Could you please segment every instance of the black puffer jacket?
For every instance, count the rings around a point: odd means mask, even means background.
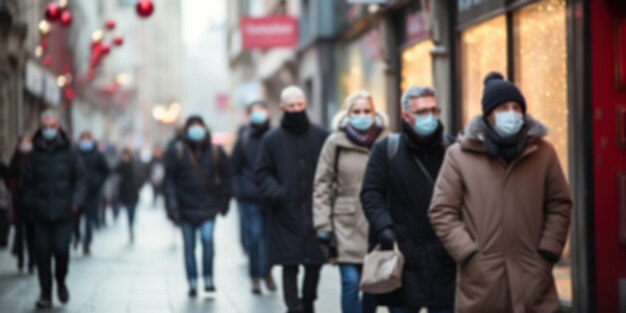
[[[119,176],[118,191],[119,202],[128,206],[135,206],[139,199],[139,191],[141,187],[141,181],[138,166],[138,162],[134,159],[130,159],[127,163],[122,161],[117,165],[116,172]]]
[[[165,156],[166,175],[164,185],[167,208],[170,214],[177,215],[184,221],[199,223],[215,217],[219,213],[225,214],[228,210],[229,202],[231,195],[231,178],[228,158],[221,147],[212,145],[209,134],[206,139],[199,143],[195,143],[181,137],[170,144]]]
[[[284,125],[267,133],[263,139],[255,173],[261,195],[271,208],[268,212],[269,253],[272,264],[288,265],[305,264],[321,264],[325,261],[313,227],[312,206],[314,176],[319,156],[324,143],[328,135],[327,131],[316,125],[311,125],[302,133],[295,133],[286,129]]]
[[[102,153],[98,151],[96,147],[87,151],[79,151],[86,171],[87,191],[86,198],[84,204],[84,209],[88,211],[93,211],[97,209],[98,204],[102,187],[110,171]]]
[[[231,163],[233,176],[233,193],[237,200],[244,201],[260,201],[262,200],[254,178],[254,171],[260,148],[261,140],[264,134],[269,130],[269,126],[260,127],[252,126],[246,126],[240,130],[237,141],[235,145],[231,159]]]
[[[380,305],[386,305],[416,308],[426,306],[453,307],[456,273],[456,264],[448,254],[435,234],[428,217],[428,211],[433,192],[434,184],[420,168],[415,158],[419,158],[433,180],[436,180],[445,155],[445,146],[442,135],[443,131],[441,125],[430,142],[424,142],[419,139],[410,126],[404,124],[396,154],[390,159],[388,152],[388,137],[375,145],[367,166],[361,192],[361,201],[370,225],[370,247],[376,245],[378,234],[387,227],[392,227],[398,239],[399,247],[405,258],[402,288],[387,295],[378,296]]]
[[[28,156],[24,172],[24,205],[28,208],[32,208],[34,219],[49,222],[62,222],[71,221],[73,217],[72,208],[81,207],[84,201],[87,184],[83,163],[78,153],[72,146],[67,136],[63,130],[59,130],[58,136],[52,141],[44,140],[40,130],[34,135],[33,142],[34,149]]]

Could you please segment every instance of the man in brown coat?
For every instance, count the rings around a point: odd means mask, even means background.
[[[535,312],[558,312],[560,304],[552,274],[553,265],[560,258],[568,233],[572,204],[568,186],[553,146],[542,138],[547,134],[547,129],[537,121],[527,115],[525,99],[515,85],[507,81],[498,72],[486,76],[482,102],[483,114],[471,121],[463,137],[448,150],[435,189],[429,215],[434,229],[448,251],[459,265],[457,290],[455,304],[456,312],[468,313]]]

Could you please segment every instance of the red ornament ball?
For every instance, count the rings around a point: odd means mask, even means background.
[[[75,93],[73,89],[69,87],[65,89],[65,96],[66,100],[71,101],[75,98]]]
[[[39,48],[40,46],[44,51],[47,50],[48,46],[48,42],[44,39],[41,39],[39,44]]]
[[[53,22],[59,19],[61,15],[61,10],[57,4],[55,3],[51,3],[46,6],[45,13],[45,17],[47,21],[52,22]]]
[[[116,25],[116,22],[113,20],[108,20],[105,25],[105,26],[107,30],[111,30],[115,29]]]
[[[60,18],[60,21],[62,25],[67,26],[71,25],[72,21],[72,16],[70,12],[66,11],[65,11],[61,14]]]
[[[120,46],[122,45],[124,41],[123,37],[118,35],[114,37],[113,42],[116,46]]]
[[[44,66],[49,67],[52,63],[52,56],[48,55],[46,55],[45,57],[44,55],[43,62]]]
[[[110,46],[107,44],[102,44],[101,47],[102,54],[107,55],[105,54],[109,54],[110,50]]]
[[[154,9],[154,5],[152,1],[150,0],[139,0],[136,5],[136,9],[137,13],[140,17],[146,18],[148,17],[153,13]]]

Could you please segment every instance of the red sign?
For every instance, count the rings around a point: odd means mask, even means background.
[[[247,50],[254,49],[264,49],[284,47],[285,48],[292,48],[298,45],[298,33],[297,20],[289,16],[272,16],[260,18],[243,17],[240,24],[242,35],[242,42],[243,48]]]

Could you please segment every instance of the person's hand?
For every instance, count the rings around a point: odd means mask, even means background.
[[[167,210],[168,219],[169,218],[175,225],[179,225],[180,221],[180,216],[177,209],[171,209],[171,208]]]
[[[544,250],[539,250],[538,252],[541,257],[552,265],[558,262],[560,258],[559,256],[554,254],[554,253]]]
[[[395,233],[391,227],[387,227],[380,232],[378,236],[378,242],[379,242],[381,246],[381,250],[392,250],[394,249],[394,245],[397,239]]]
[[[329,231],[318,231],[316,235],[317,240],[322,244],[324,245],[328,245],[330,242],[332,235],[333,234]]]

